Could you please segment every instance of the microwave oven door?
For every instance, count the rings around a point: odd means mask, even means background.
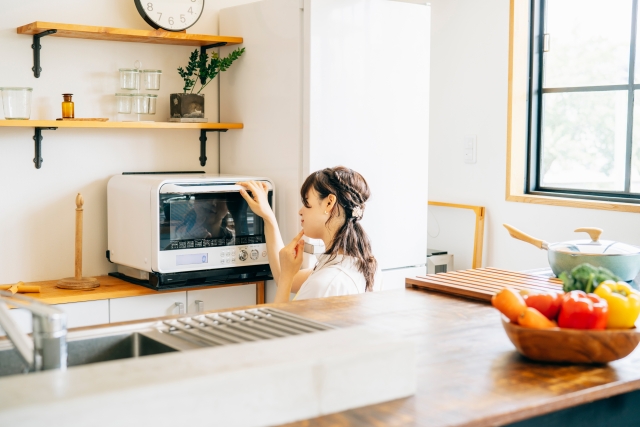
[[[251,210],[239,192],[240,186],[229,184],[180,184],[170,183],[162,185],[159,192],[158,209],[158,257],[154,272],[167,273],[214,269],[224,269],[268,264],[263,220]],[[269,204],[273,205],[273,190],[268,182]]]

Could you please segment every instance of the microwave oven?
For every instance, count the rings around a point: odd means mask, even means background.
[[[252,180],[263,182],[267,185],[269,204],[274,208],[274,185],[269,179],[256,177],[202,174],[146,174],[127,173],[111,177],[107,186],[108,245],[107,256],[110,262],[117,264],[117,271],[110,275],[158,290],[172,288],[272,279],[268,261],[263,220],[251,210],[241,195],[237,182]]]

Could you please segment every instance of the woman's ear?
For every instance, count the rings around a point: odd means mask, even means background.
[[[330,212],[334,207],[336,203],[337,199],[335,195],[331,194],[329,194],[325,200],[324,202],[325,206],[325,211]]]

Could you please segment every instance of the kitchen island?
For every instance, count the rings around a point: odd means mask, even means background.
[[[518,355],[502,328],[498,312],[486,304],[416,289],[407,289],[266,305],[342,328],[365,325],[372,332],[405,338],[414,343],[417,357],[417,391],[414,396],[336,413],[286,425],[291,427],[316,426],[483,426],[506,425],[546,414],[564,414],[563,410],[595,401],[604,402],[605,406],[582,412],[590,414],[590,421],[581,425],[613,425],[597,421],[594,417],[602,416],[612,420],[617,416],[634,417],[633,405],[640,388],[640,350],[636,350],[626,358],[603,366],[564,366],[530,362]],[[14,376],[0,380],[0,418],[18,405],[25,407],[27,420],[30,416],[24,399],[30,399],[31,408],[40,408],[47,413],[45,403],[58,399],[63,392],[60,375],[70,375],[72,370],[99,373],[98,368],[115,375],[120,372],[117,361],[72,369],[67,373]],[[155,356],[147,361],[142,358],[135,362],[141,368],[153,365],[161,366],[165,357],[173,367],[156,371],[147,390],[156,389],[179,369],[181,375],[191,375],[203,367],[200,355],[240,346],[195,350],[179,354]],[[101,400],[99,390],[92,395],[86,395],[74,406],[79,414]],[[192,385],[180,382],[179,395],[188,400],[196,392]],[[146,406],[154,394],[138,393],[135,397],[135,407]],[[113,377],[108,387],[118,387],[126,379]],[[55,387],[38,382],[47,378],[57,378]],[[278,344],[278,358],[287,353],[286,344]],[[66,385],[64,393],[85,393]],[[93,385],[80,382],[75,385],[90,390]],[[541,425],[539,418],[522,425]],[[636,418],[635,424],[616,423],[616,425],[639,425]],[[407,363],[414,363],[408,352]],[[42,384],[53,391],[43,391]],[[544,422],[547,427],[555,424]]]
[[[363,325],[409,338],[416,343],[418,358],[418,388],[415,396],[326,416],[298,423],[287,424],[288,427],[361,426],[493,426],[510,424],[526,426],[580,425],[597,426],[603,425],[640,426],[640,394],[640,369],[640,346],[626,358],[601,366],[557,365],[531,362],[519,355],[503,330],[498,311],[486,304],[418,289],[408,289],[353,296],[319,299],[272,305],[277,308],[340,327]]]

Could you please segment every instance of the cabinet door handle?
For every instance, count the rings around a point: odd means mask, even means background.
[[[185,314],[185,310],[184,303],[180,302],[176,302],[175,305],[177,308],[178,306],[178,314]]]
[[[201,300],[196,300],[195,303],[196,308],[196,312],[200,312],[204,311],[204,302]]]

